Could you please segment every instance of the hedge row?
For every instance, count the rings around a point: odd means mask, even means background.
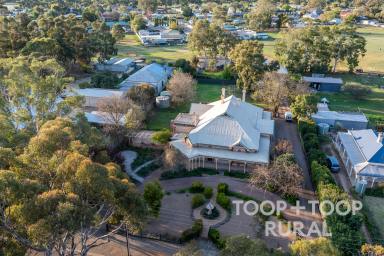
[[[208,234],[208,238],[215,244],[218,249],[223,249],[225,246],[225,239],[223,238],[222,237],[218,229],[210,228]]]
[[[160,180],[177,179],[175,178],[190,177],[203,176],[203,174],[210,175],[215,175],[219,174],[219,172],[215,170],[204,168],[200,168],[189,171],[184,169],[185,170],[173,171],[166,171],[161,174]]]
[[[309,161],[310,164],[311,162],[316,160],[319,163],[325,165],[326,163],[326,157],[325,153],[320,150],[320,143],[316,124],[313,121],[301,119],[298,122],[298,128],[301,135],[301,137],[303,141],[305,151]]]
[[[180,239],[183,243],[199,237],[203,229],[203,221],[200,219],[196,219],[191,228],[184,231],[183,231]]]
[[[228,184],[224,183],[219,183],[217,187],[217,195],[216,200],[217,204],[218,204],[225,209],[230,211],[231,209],[231,201],[229,197],[227,196],[229,191],[229,187]]]
[[[313,121],[305,120],[299,120],[298,127],[304,146],[304,148],[311,166],[312,181],[315,186],[320,203],[321,202],[328,200],[335,204],[342,200],[349,200],[349,196],[341,189],[337,186],[326,164],[326,156],[320,149],[320,141],[316,125]],[[328,227],[332,235],[331,239],[333,244],[345,255],[355,255],[359,250],[364,242],[362,234],[360,230],[362,223],[362,218],[361,214],[342,216],[335,213],[325,217]]]

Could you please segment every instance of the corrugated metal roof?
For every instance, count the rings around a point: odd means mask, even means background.
[[[188,158],[192,158],[200,156],[215,158],[225,159],[238,161],[242,161],[250,163],[265,163],[265,164],[269,163],[269,158],[270,138],[261,136],[260,140],[259,151],[253,153],[247,152],[248,153],[240,152],[236,152],[228,150],[221,149],[217,149],[201,147],[191,147],[186,144],[183,140],[176,140],[169,143],[173,146],[177,149]]]
[[[268,115],[260,108],[248,103],[242,101],[234,96],[230,96],[222,101],[220,100],[209,104],[211,108],[199,117],[200,120],[196,128],[189,133],[189,138],[192,144],[199,144],[214,145],[226,147],[231,147],[236,145],[240,145],[251,150],[259,150],[260,134],[273,135],[274,127],[274,121],[269,119],[263,119]]]
[[[338,84],[343,84],[343,80],[341,78],[325,77],[311,77],[303,76],[302,78],[305,82],[314,83],[321,83]]]
[[[316,113],[311,115],[312,118],[321,119],[347,121],[363,122],[368,123],[368,120],[364,113],[354,112],[345,112],[327,111],[319,111]]]
[[[122,97],[124,94],[124,92],[119,90],[112,90],[93,88],[88,88],[84,89],[74,89],[73,92],[75,93],[69,93],[70,95],[74,95],[73,94],[82,96],[87,97],[103,98],[104,97]]]

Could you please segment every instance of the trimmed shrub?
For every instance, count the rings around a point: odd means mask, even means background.
[[[204,175],[202,174],[211,175],[217,175],[219,172],[215,170],[203,168],[199,168],[194,170],[189,171],[185,170],[175,171],[166,171],[161,174],[160,180],[164,180],[171,179],[186,177],[198,177]]]
[[[246,173],[238,171],[234,171],[228,172],[230,171],[225,171],[224,174],[224,176],[226,176],[242,179],[248,179],[250,178],[250,174],[246,172]]]
[[[205,187],[204,191],[203,193],[206,199],[210,199],[212,197],[213,193],[213,189],[210,187]]]
[[[204,187],[202,183],[203,182],[197,181],[196,181],[192,183],[192,185],[189,190],[192,193],[200,193],[204,192]]]
[[[326,154],[320,150],[318,149],[309,149],[308,154],[307,152],[308,156],[309,163],[312,163],[313,161],[317,161],[318,163],[322,165],[326,165]]]
[[[334,180],[331,174],[331,173],[327,167],[323,165],[320,165],[317,161],[313,161],[311,162],[312,180],[313,182],[316,187],[317,187],[321,184],[319,183],[328,184],[334,184]]]
[[[205,199],[203,195],[199,194],[197,194],[193,196],[192,199],[192,207],[193,209],[198,207],[204,204],[205,203]]]
[[[199,237],[203,229],[203,223],[201,219],[197,219],[199,220],[195,220],[195,221],[191,228],[184,231],[183,231],[181,236],[180,239],[183,243]]]
[[[223,249],[225,246],[225,240],[222,238],[220,233],[219,230],[212,228],[210,228],[208,234],[208,238],[215,244],[218,249]]]
[[[217,191],[218,193],[222,193],[227,194],[227,193],[229,189],[227,188],[229,188],[228,184],[224,183],[219,183],[217,187]]]
[[[223,193],[218,193],[217,195],[216,202],[222,207],[227,210],[230,210],[231,208],[231,203],[230,198]]]

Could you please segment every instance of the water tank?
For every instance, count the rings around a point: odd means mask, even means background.
[[[329,124],[325,123],[319,123],[318,126],[319,126],[319,130],[320,134],[326,134],[328,133],[330,128]]]
[[[156,106],[159,108],[166,108],[170,107],[170,101],[171,101],[169,96],[159,96],[157,97],[156,98]]]
[[[167,96],[171,97],[172,95],[173,94],[169,91],[162,91],[160,94],[160,96]]]

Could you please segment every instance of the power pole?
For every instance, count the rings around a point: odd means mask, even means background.
[[[129,233],[127,224],[125,224],[125,229],[126,233],[125,231],[126,239],[126,244],[127,252],[127,256],[130,256],[129,243]]]

